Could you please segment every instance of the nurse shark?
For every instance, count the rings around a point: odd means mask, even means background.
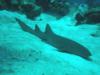
[[[91,54],[87,48],[80,44],[72,40],[58,35],[54,33],[51,29],[50,25],[48,24],[46,25],[45,32],[42,32],[38,26],[39,25],[35,25],[35,29],[33,29],[24,23],[20,20],[16,18],[16,20],[19,24],[22,30],[29,33],[38,37],[44,42],[58,49],[59,52],[67,53],[76,55],[81,57],[87,60],[92,60],[90,58]]]

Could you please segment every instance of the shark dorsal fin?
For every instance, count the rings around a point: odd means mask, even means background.
[[[48,34],[49,33],[53,33],[51,28],[49,24],[47,24],[45,29],[45,33]]]
[[[36,23],[35,28],[36,33],[37,32],[41,30],[40,29]]]

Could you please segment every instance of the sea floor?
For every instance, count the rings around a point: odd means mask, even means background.
[[[71,16],[66,16],[58,20],[54,17],[50,15],[44,13],[42,14],[33,21],[28,19],[24,14],[19,14],[15,12],[11,12],[5,10],[1,11],[0,12],[0,75],[100,75],[100,36],[95,37],[90,35],[96,33],[98,26],[96,25],[82,24],[84,25],[75,26],[75,20],[70,17]],[[59,50],[42,41],[37,36],[33,35],[30,34],[22,30],[15,18],[19,18],[22,21],[29,26],[34,29],[34,28],[36,24],[39,26],[40,30],[44,32],[45,30],[46,24],[49,24],[55,34],[59,35],[63,37],[68,38],[72,40],[76,41],[88,48],[92,55],[91,57],[92,61],[89,61],[82,58],[76,55],[71,54],[67,53],[62,53],[58,51]]]

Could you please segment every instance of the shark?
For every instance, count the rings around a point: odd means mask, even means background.
[[[27,25],[19,19],[17,17],[16,20],[19,24],[22,30],[36,36],[42,40],[44,42],[58,49],[58,51],[63,53],[67,53],[79,56],[84,59],[89,60],[91,60],[90,56],[92,55],[90,51],[89,51],[87,47],[86,49],[86,47],[71,39],[67,38],[61,36],[56,34],[57,33],[54,33],[49,24],[47,24],[44,32],[41,31],[38,25],[35,25],[35,29],[33,29],[29,26]]]

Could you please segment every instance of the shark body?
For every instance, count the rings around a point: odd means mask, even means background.
[[[89,58],[91,55],[91,54],[87,48],[80,44],[74,41],[64,37],[58,35],[54,33],[53,32],[51,29],[51,28],[48,23],[46,26],[46,28],[45,32],[40,31],[39,27],[37,26],[39,25],[35,25],[35,29],[32,29],[32,28],[28,26],[24,23],[18,19],[16,19],[18,22],[23,31],[27,32],[38,37],[44,42],[56,48],[61,52],[72,54],[76,55],[88,60],[92,60]]]

